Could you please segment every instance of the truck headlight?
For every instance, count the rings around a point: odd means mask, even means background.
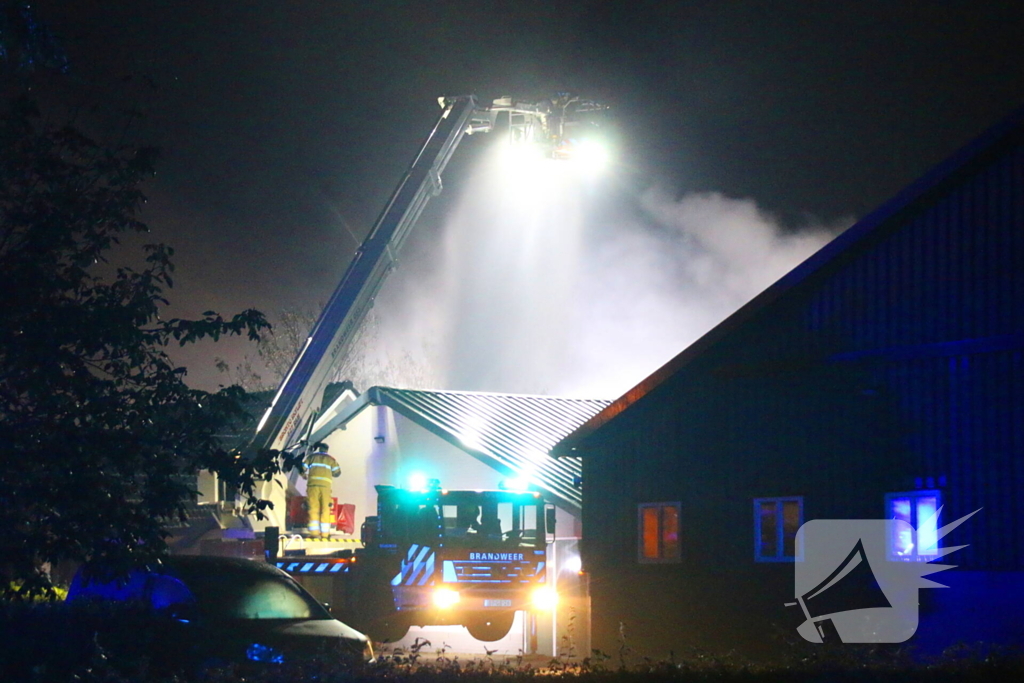
[[[558,600],[558,593],[552,588],[544,586],[534,590],[531,597],[532,606],[536,609],[544,611],[548,611],[552,610],[557,606]]]
[[[447,609],[452,607],[458,603],[460,599],[459,592],[448,588],[437,588],[433,594],[433,602],[435,606],[441,609]]]

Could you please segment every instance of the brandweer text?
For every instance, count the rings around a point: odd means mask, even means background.
[[[469,555],[469,560],[474,561],[520,561],[524,560],[524,553],[497,553],[471,552]]]

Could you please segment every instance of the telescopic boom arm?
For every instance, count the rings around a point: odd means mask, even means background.
[[[443,98],[442,113],[365,240],[358,250],[330,299],[260,422],[252,445],[258,449],[286,450],[295,446],[315,416],[331,373],[372,304],[373,300],[394,264],[399,249],[430,199],[441,191],[441,174],[459,143],[476,108],[474,96]]]

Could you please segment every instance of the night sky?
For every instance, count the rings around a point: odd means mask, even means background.
[[[273,316],[284,308],[309,307],[327,298],[437,114],[437,95],[475,93],[483,98],[509,94],[538,99],[566,89],[611,104],[618,147],[615,173],[638,193],[653,186],[675,196],[704,190],[752,200],[790,226],[862,216],[1024,101],[1024,23],[1018,2],[738,2],[440,2],[254,1],[240,2],[64,2],[36,1],[36,15],[58,35],[71,59],[71,73],[60,88],[66,103],[97,104],[109,115],[128,105],[147,113],[130,135],[164,149],[145,215],[155,238],[177,249],[178,285],[169,293],[176,314],[196,315],[209,307],[227,313],[254,306]],[[443,213],[476,151],[469,143],[449,168],[446,194],[431,210]],[[217,383],[208,351],[183,357],[195,385],[211,389]]]

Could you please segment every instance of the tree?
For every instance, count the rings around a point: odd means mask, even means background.
[[[43,565],[64,560],[93,560],[117,573],[165,554],[166,525],[184,519],[185,504],[194,496],[194,473],[207,468],[241,489],[255,510],[268,504],[255,498],[256,485],[289,465],[271,451],[243,456],[230,451],[218,434],[239,429],[249,417],[241,401],[245,393],[238,386],[213,394],[190,389],[184,382],[185,369],[175,366],[164,351],[169,344],[244,333],[254,340],[269,326],[261,313],[250,309],[227,319],[209,310],[200,320],[163,319],[164,292],[173,286],[172,248],[154,243],[144,248],[144,263],[137,267],[110,265],[106,257],[122,236],[149,230],[138,217],[145,198],[140,187],[153,173],[156,151],[146,147],[101,145],[71,126],[53,127],[42,124],[36,107],[20,98],[0,118],[0,347],[0,571],[24,593],[44,591],[50,586]]]
[[[261,335],[257,347],[257,355],[255,359],[247,354],[233,369],[223,358],[216,358],[216,366],[219,372],[224,373],[232,384],[236,384],[251,392],[258,392],[276,389],[290,368],[309,335],[316,321],[317,313],[309,309],[282,311],[271,331]]]
[[[433,365],[417,358],[407,350],[392,354],[382,340],[383,331],[380,317],[375,309],[371,309],[362,320],[331,373],[329,382],[349,381],[359,392],[375,386],[422,388],[437,386],[439,381]],[[246,356],[232,368],[228,362],[221,358],[216,359],[217,368],[233,383],[253,392],[276,389],[287,373],[318,319],[318,312],[310,309],[282,310],[271,332],[261,335],[257,348],[257,357]]]

